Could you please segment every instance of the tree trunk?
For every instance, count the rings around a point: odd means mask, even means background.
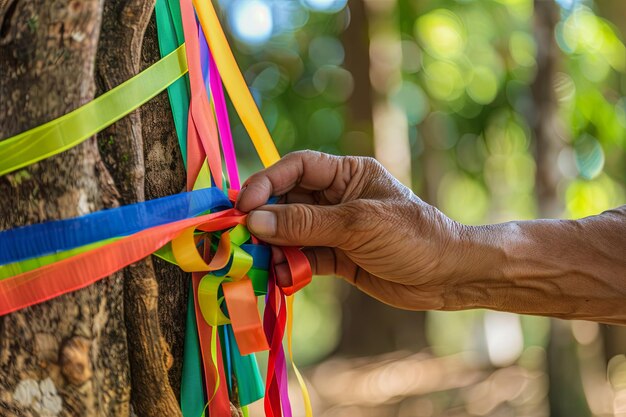
[[[558,116],[558,107],[554,87],[554,78],[559,65],[560,53],[554,37],[555,27],[559,20],[559,12],[557,4],[553,1],[534,0],[534,19],[535,39],[537,46],[537,70],[535,79],[531,87],[533,99],[533,114],[530,123],[533,132],[536,167],[536,189],[539,217],[560,217],[564,208],[558,194],[557,187],[562,178],[556,162],[559,154],[564,145],[565,131]],[[552,318],[548,351],[549,397],[550,415],[555,417],[564,416],[587,416],[591,413],[586,403],[582,385],[576,342],[572,334],[570,323]]]
[[[533,114],[530,123],[534,137],[536,169],[536,192],[540,217],[558,217],[562,215],[563,207],[558,195],[557,186],[562,177],[557,164],[558,155],[564,145],[565,131],[558,115],[558,107],[554,87],[555,75],[558,68],[559,58],[559,50],[554,37],[555,29],[559,19],[558,6],[552,1],[535,0],[534,4],[535,34],[535,39],[537,46],[537,70],[535,79],[531,86],[533,101]]]
[[[342,314],[342,334],[337,353],[350,356],[374,355],[399,350],[418,351],[426,346],[424,328],[424,313],[399,310],[381,303],[349,285],[340,283],[342,291],[346,293]],[[376,101],[385,103],[378,106],[388,106],[388,99],[384,93],[384,86],[379,85],[382,90],[377,93],[372,90],[371,71],[364,71],[363,68],[370,68],[371,63],[369,40],[380,34],[381,27],[371,27],[386,20],[386,15],[372,21],[372,15],[380,11],[368,10],[364,1],[349,1],[351,17],[350,25],[343,36],[346,53],[346,69],[352,73],[355,79],[355,92],[348,104],[350,109],[348,123],[352,131],[358,131],[364,134],[355,137],[360,141],[367,141],[367,144],[350,142],[345,144],[348,148],[359,153],[372,156],[374,151],[372,144],[374,131],[372,124],[373,107]],[[377,1],[373,0],[366,4],[375,8]],[[387,36],[383,27],[382,36]],[[378,67],[385,63],[378,61]],[[384,75],[378,74],[380,80]],[[379,72],[386,70],[380,67]],[[405,177],[410,178],[410,172]],[[395,5],[392,1],[392,10]],[[382,125],[379,130],[384,130]],[[387,13],[386,9],[381,13]]]
[[[181,412],[175,395],[170,385],[168,371],[173,361],[159,324],[158,305],[158,286],[151,258],[147,258],[124,270],[124,301],[126,326],[132,337],[128,338],[131,379],[133,394],[132,398],[136,413],[141,416],[153,416],[157,415],[180,416]],[[98,48],[96,72],[100,93],[107,91],[141,71],[144,34],[153,11],[154,0],[110,0],[105,3],[103,11],[102,32]],[[141,112],[137,110],[98,134],[100,150],[120,192],[122,204],[145,201],[145,178],[144,145]],[[173,322],[180,324],[186,315],[182,314]],[[153,46],[152,57],[155,62],[159,58]],[[153,143],[159,139],[147,135]]]
[[[342,35],[342,42],[344,46],[345,54],[344,66],[352,75],[354,82],[353,92],[347,103],[347,112],[346,123],[349,133],[343,138],[341,143],[343,152],[350,155],[374,156],[372,116],[372,90],[369,73],[366,69],[370,68],[369,47],[369,29],[368,20],[365,8],[365,3],[361,0],[349,0],[348,5],[350,16],[350,23]]]
[[[144,141],[143,148],[145,167],[145,189],[146,199],[152,199],[185,191],[185,171],[175,131],[167,94],[163,92],[140,108]],[[153,264],[158,286],[158,304],[167,308],[158,308],[158,319],[163,337],[170,350],[170,359],[169,380],[176,398],[180,398],[180,387],[182,371],[183,346],[188,287],[190,276],[174,265],[154,257]],[[142,69],[157,61],[159,56],[155,21],[152,17],[145,33],[142,55]]]
[[[595,0],[598,15],[606,19],[615,25],[618,30],[622,43],[626,38],[626,19],[623,17],[626,16],[626,2],[611,0]],[[601,327],[605,357],[608,361],[616,355],[622,354],[626,345],[626,327],[607,325]],[[623,75],[619,76],[624,80],[626,80]]]
[[[177,399],[180,391],[188,275],[168,263],[147,258],[89,287],[0,318],[0,408],[2,416],[131,416],[131,385],[133,412],[140,417],[181,415]],[[92,100],[96,91],[100,94],[127,80],[159,59],[155,22],[152,16],[154,0],[134,0],[86,1],[0,0],[0,138],[7,138],[60,116]],[[178,193],[184,190],[185,174],[165,91],[140,109],[98,134],[100,144],[93,138],[66,152],[0,178],[0,193],[5,203],[0,209],[0,229],[80,215],[102,209]]]
[[[123,286],[122,275],[118,273],[87,288],[0,318],[0,408],[6,416],[88,416],[129,416],[130,378],[122,302]],[[52,3],[42,0],[21,1],[1,2],[0,22],[0,138],[6,138],[60,116],[91,100],[95,93],[93,73],[101,22],[102,3],[96,0],[82,1],[59,0]],[[0,208],[0,228],[7,229],[21,225],[75,216],[117,205],[116,191],[112,181],[100,158],[95,139],[91,138],[73,149],[0,178],[0,193],[4,203]]]

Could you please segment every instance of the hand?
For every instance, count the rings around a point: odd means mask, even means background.
[[[435,208],[425,203],[399,182],[374,159],[359,157],[339,157],[311,151],[290,153],[276,164],[250,177],[239,194],[237,208],[245,212],[252,211],[248,217],[248,229],[258,238],[273,245],[288,246],[306,246],[304,250],[316,275],[338,275],[378,300],[400,308],[419,310],[444,308],[446,292],[455,285],[455,279],[462,275],[468,267],[464,238],[468,228],[449,219]],[[276,269],[278,283],[282,286],[290,285],[290,273],[284,259],[275,251],[278,263]],[[262,205],[272,196],[281,196],[279,205]]]

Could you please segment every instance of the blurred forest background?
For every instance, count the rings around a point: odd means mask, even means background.
[[[626,1],[618,0],[300,0],[221,0],[222,13],[232,35],[237,57],[281,154],[302,148],[332,153],[374,156],[423,199],[462,223],[476,224],[542,217],[579,218],[624,204],[626,177]],[[297,298],[295,346],[297,362],[305,368],[317,417],[537,416],[626,416],[626,329],[578,321],[570,322],[487,311],[448,313],[398,311],[379,303],[331,278],[318,278]],[[245,175],[262,168],[240,124],[234,130]],[[299,402],[296,389],[292,400]]]

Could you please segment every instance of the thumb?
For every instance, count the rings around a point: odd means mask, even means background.
[[[347,232],[345,227],[352,215],[343,205],[324,206],[303,204],[278,204],[263,206],[249,214],[247,220],[247,226],[251,233],[260,239],[273,245],[286,246],[318,246],[339,247],[346,239]]]

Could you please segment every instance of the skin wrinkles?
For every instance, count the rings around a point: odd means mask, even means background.
[[[463,225],[450,219],[434,207],[426,203],[395,179],[376,161],[370,158],[333,156],[311,151],[302,151],[288,155],[271,167],[252,176],[240,193],[237,208],[250,213],[247,224],[251,232],[272,245],[302,246],[315,274],[339,276],[371,296],[396,307],[413,310],[435,309],[452,310],[483,308],[529,314],[626,324],[626,206],[580,220],[537,220],[478,226]],[[274,251],[277,279],[280,285],[290,285],[290,272],[281,251]],[[280,197],[281,204],[267,206],[263,205],[272,194]]]

